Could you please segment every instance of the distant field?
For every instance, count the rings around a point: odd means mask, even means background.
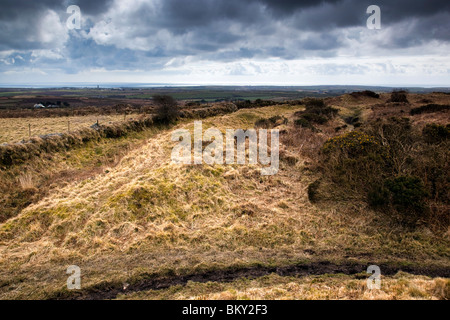
[[[176,100],[204,101],[208,102],[220,100],[293,99],[300,99],[308,96],[323,97],[340,95],[345,93],[349,93],[362,88],[358,87],[335,87],[331,86],[317,87],[264,87],[250,86],[246,87],[224,86],[197,86],[195,87],[125,88],[70,88],[36,89],[16,89],[0,88],[0,109],[15,109],[30,108],[36,103],[49,101],[56,104],[57,101],[70,103],[70,107],[103,106],[106,104],[113,105],[122,103],[129,104],[145,105],[150,101],[155,94],[167,94],[173,96]],[[373,90],[386,92],[392,89],[386,88],[373,88]]]
[[[306,94],[301,92],[295,91],[258,90],[247,90],[243,91],[231,90],[215,90],[210,89],[206,90],[183,90],[166,92],[176,99],[181,100],[199,100],[212,101],[224,99],[231,100],[236,100],[243,99],[247,100],[266,99],[278,99],[282,98],[287,99],[298,99],[306,96]],[[141,93],[128,96],[128,98],[137,99],[151,99],[155,92],[142,91]],[[318,95],[313,92],[308,92],[308,95]]]
[[[98,120],[100,124],[109,124],[121,122],[124,120],[124,115],[88,115],[90,116],[67,117],[45,118],[18,118],[0,119],[0,126],[2,129],[0,132],[0,143],[11,143],[18,142],[25,139],[29,139],[29,125],[31,125],[31,137],[36,136],[54,133],[61,133],[68,132],[69,126],[70,124],[70,130],[73,131],[92,126]],[[128,115],[127,120],[133,118],[133,115]]]

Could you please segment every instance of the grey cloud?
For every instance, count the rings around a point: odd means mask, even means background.
[[[66,11],[68,6],[67,1],[49,0],[30,1],[28,0],[0,0],[0,50],[14,49],[19,50],[46,49],[51,48],[60,43],[60,39],[54,39],[54,41],[42,41],[43,33],[42,28],[47,25],[50,30],[54,21],[47,21],[49,10],[51,10],[59,17],[61,24],[65,23],[65,19],[69,17]],[[83,9],[83,14],[98,14],[101,10],[105,10],[112,2],[112,0],[102,0],[98,1],[82,0],[72,0],[69,4],[79,4]],[[61,27],[57,26],[54,31],[55,37],[59,36],[56,32],[61,32]]]
[[[0,51],[23,52],[24,61],[15,61],[15,65],[24,65],[31,60],[26,51],[38,49],[60,49],[65,60],[55,63],[63,68],[102,67],[107,69],[134,68],[160,68],[173,57],[191,56],[198,60],[233,61],[244,59],[275,57],[290,59],[314,57],[331,57],[350,44],[345,32],[351,27],[365,28],[366,8],[372,4],[378,4],[382,10],[382,24],[389,32],[389,37],[378,46],[389,49],[408,48],[422,45],[433,40],[443,43],[450,41],[450,2],[439,0],[422,1],[402,0],[397,1],[379,0],[375,1],[341,0],[306,1],[286,0],[159,0],[143,2],[125,14],[119,13],[112,18],[107,15],[116,3],[112,0],[93,1],[89,0],[59,1],[55,0],[32,1],[17,0],[0,0]],[[78,4],[87,18],[84,28],[84,33],[79,31],[69,32],[46,42],[42,42],[42,31],[38,25],[47,22],[43,20],[49,9],[56,12],[63,23],[66,16],[65,8],[70,4]],[[103,43],[90,32],[107,18],[124,34],[112,38]],[[357,34],[350,39],[363,45],[368,40]],[[41,58],[40,63],[47,65],[52,63]],[[163,29],[166,36],[157,35]],[[135,50],[138,37],[140,46]]]

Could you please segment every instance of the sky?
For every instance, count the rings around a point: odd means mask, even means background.
[[[413,86],[450,86],[450,1],[446,0],[318,0],[105,0],[0,0],[0,85],[8,85],[58,83],[159,83],[199,85],[350,85]],[[366,13],[369,5],[377,5],[380,9],[381,29],[368,28],[367,21],[374,12]],[[77,21],[67,9],[71,4],[80,7],[80,28],[72,28]]]

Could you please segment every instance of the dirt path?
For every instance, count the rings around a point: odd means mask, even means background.
[[[243,278],[247,278],[252,279],[272,274],[276,274],[280,276],[302,277],[314,275],[335,274],[355,275],[360,278],[368,278],[369,274],[366,275],[367,265],[351,263],[341,264],[336,264],[328,262],[313,262],[315,263],[278,267],[254,267],[231,269],[216,270],[202,273],[195,273],[183,276],[163,277],[152,275],[145,279],[127,286],[125,289],[123,284],[112,283],[108,284],[104,283],[96,287],[92,287],[87,289],[62,296],[55,297],[56,300],[100,300],[115,299],[118,295],[151,290],[160,290],[179,285],[186,285],[189,281],[201,283],[212,282],[231,282]],[[379,264],[382,275],[388,276],[393,275],[401,271],[416,275],[450,278],[450,268],[446,267],[429,266],[404,266],[400,267],[386,264]]]

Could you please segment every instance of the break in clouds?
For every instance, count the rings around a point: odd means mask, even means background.
[[[385,1],[336,0],[322,1],[268,0],[105,0],[95,1],[85,0],[55,1],[0,0],[0,79],[2,83],[17,83],[67,81],[142,82],[226,83],[263,82],[269,84],[307,84],[311,82],[345,84],[364,81],[368,84],[408,83],[449,85],[450,64],[447,57],[450,47],[450,1]],[[367,7],[373,4],[380,6],[382,30],[370,30],[366,27]],[[65,11],[69,5],[79,5],[82,16],[80,30],[69,30],[65,24],[70,15]]]

